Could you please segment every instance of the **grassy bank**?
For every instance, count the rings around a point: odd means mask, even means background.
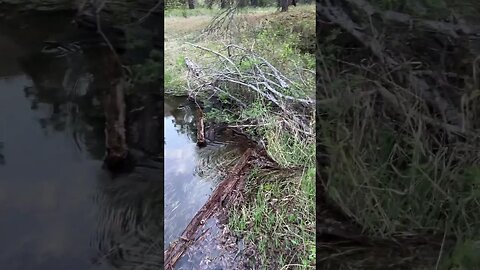
[[[449,38],[439,35],[431,37],[428,30],[402,27],[397,21],[376,25],[378,33],[392,33],[380,38],[382,47],[391,58],[402,57],[397,66],[422,63],[421,72],[417,72],[413,66],[398,71],[377,59],[371,49],[356,40],[338,25],[325,26],[319,36],[320,47],[317,67],[321,78],[318,93],[320,119],[317,124],[321,150],[329,160],[318,166],[325,178],[325,194],[343,213],[360,227],[362,234],[372,239],[387,239],[392,241],[392,246],[400,242],[402,252],[392,255],[383,266],[377,263],[385,260],[375,247],[356,245],[340,247],[329,244],[324,244],[335,264],[331,269],[385,269],[385,265],[395,265],[399,269],[480,269],[480,215],[478,211],[480,206],[479,127],[480,111],[478,105],[478,88],[471,84],[475,79],[468,70],[475,57],[467,53],[461,64],[457,61],[461,58],[454,53],[449,54],[444,65],[438,60],[442,57],[436,41]],[[461,116],[462,128],[447,118],[448,112],[441,113],[437,108],[440,101]],[[429,79],[439,77],[449,72],[460,74],[462,81],[447,80],[441,84],[435,84]],[[457,41],[456,49],[468,51],[470,44]],[[425,96],[429,92],[434,92],[437,96],[436,102]],[[422,14],[430,20],[443,13]],[[424,88],[414,82],[429,81]],[[448,1],[433,1],[437,4],[447,5]],[[433,70],[432,75],[426,75],[425,70]],[[451,9],[443,9],[444,14],[449,14]],[[409,40],[399,45],[398,40]],[[354,257],[361,252],[365,252],[362,256]]]
[[[243,202],[239,202],[230,212],[229,225],[233,231],[244,239],[246,246],[255,251],[256,255],[251,257],[251,264],[262,269],[309,269],[315,266],[315,161],[314,108],[308,101],[315,98],[315,58],[313,52],[315,37],[315,6],[294,7],[287,13],[277,13],[272,9],[254,9],[245,11],[237,15],[227,34],[213,33],[201,36],[201,30],[207,26],[212,18],[209,14],[203,13],[197,16],[184,16],[172,10],[165,22],[166,42],[165,52],[166,56],[165,77],[166,92],[173,94],[194,93],[205,105],[206,115],[210,121],[226,122],[230,125],[240,127],[264,145],[270,157],[280,166],[276,169],[268,169],[259,163],[248,177]],[[262,95],[264,88],[255,88],[258,72],[275,73],[271,78],[274,94]],[[187,82],[188,74],[185,64],[186,56],[201,67],[202,77]],[[205,85],[217,81],[215,92]],[[287,87],[273,77],[284,78]],[[239,47],[228,46],[232,44]]]

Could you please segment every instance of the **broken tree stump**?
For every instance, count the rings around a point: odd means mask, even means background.
[[[106,122],[105,126],[106,142],[106,153],[105,162],[110,169],[113,169],[117,167],[122,167],[122,165],[127,158],[128,150],[126,139],[125,118],[125,112],[124,87],[123,78],[120,78],[112,87],[109,93],[106,94],[105,99],[105,112]]]
[[[126,134],[126,113],[125,90],[127,86],[125,75],[122,68],[118,62],[116,56],[113,52],[106,50],[105,54],[99,58],[99,63],[103,68],[102,75],[110,83],[104,84],[105,90],[104,102],[105,124],[106,156],[104,162],[110,170],[115,170],[123,168],[127,160],[128,154],[128,148]]]
[[[248,148],[244,153],[237,163],[223,181],[217,186],[208,200],[192,219],[178,240],[171,244],[164,254],[165,259],[164,264],[165,270],[172,270],[177,262],[188,248],[197,240],[193,238],[199,229],[216,211],[220,210],[224,203],[228,204],[232,197],[233,191],[237,189],[244,180],[244,176],[242,174],[248,167],[248,162],[255,154],[255,150]]]
[[[204,126],[204,121],[203,112],[200,107],[197,107],[197,146],[201,147],[205,147],[206,145],[205,133]]]

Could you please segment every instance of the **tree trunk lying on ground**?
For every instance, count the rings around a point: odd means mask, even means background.
[[[164,265],[166,270],[174,269],[174,266],[188,248],[193,245],[196,241],[194,238],[200,227],[215,213],[222,208],[223,205],[228,205],[232,199],[233,191],[239,189],[239,187],[243,186],[244,177],[243,172],[247,171],[249,160],[257,153],[252,148],[248,148],[224,180],[219,184],[203,207],[197,212],[180,237],[180,239],[172,243],[164,253],[165,261]]]

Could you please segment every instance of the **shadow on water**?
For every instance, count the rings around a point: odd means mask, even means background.
[[[160,156],[163,150],[161,142],[161,125],[154,122],[160,118],[161,112],[156,103],[146,104],[145,109],[134,116],[127,130],[131,135],[132,147],[142,159],[131,173],[114,176],[102,168],[105,151],[103,89],[108,83],[108,78],[104,78],[97,65],[99,55],[104,54],[105,48],[91,48],[58,57],[41,53],[43,40],[85,38],[88,34],[78,31],[70,24],[71,16],[60,16],[48,17],[29,16],[20,19],[0,22],[0,106],[0,211],[2,215],[0,222],[0,268],[7,270],[30,270],[146,269],[161,269],[163,262],[162,230],[163,226],[162,212],[163,166],[156,156]],[[145,153],[140,149],[150,149],[150,153]]]

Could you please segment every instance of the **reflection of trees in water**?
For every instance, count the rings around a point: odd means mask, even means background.
[[[171,97],[166,100],[166,102],[168,105],[168,115],[173,117],[172,123],[176,129],[179,134],[183,134],[193,141],[196,141],[196,130],[194,118],[194,108],[192,104],[191,104],[183,98],[173,98]]]
[[[234,144],[227,144],[227,142],[232,142],[230,137],[215,131],[214,138],[207,138],[211,140],[206,148],[197,148],[197,162],[194,173],[203,179],[210,179],[216,182],[223,171],[234,163],[241,156],[240,149]],[[172,122],[178,133],[186,135],[193,141],[196,141],[196,134],[197,130],[195,124],[195,105],[187,101],[182,97],[165,97],[165,115],[171,116],[173,117]]]
[[[64,58],[50,58],[40,54],[32,54],[22,60],[22,65],[24,70],[32,79],[34,86],[25,88],[25,96],[31,100],[31,106],[32,110],[38,110],[40,104],[47,105],[49,109],[48,116],[39,119],[39,123],[46,132],[67,132],[72,139],[72,143],[78,148],[85,147],[88,152],[96,159],[101,159],[104,154],[104,143],[103,139],[104,135],[103,127],[104,121],[103,113],[99,94],[91,91],[91,87],[93,80],[93,75],[86,69],[81,57],[74,55]]]
[[[148,92],[137,94],[141,96],[130,96],[129,103],[131,108],[128,117],[128,124],[127,129],[128,141],[130,149],[137,149],[152,156],[158,156],[163,155],[164,149],[164,145],[161,140],[163,129],[163,123],[161,120],[161,114],[163,101]]]
[[[112,179],[105,175],[99,182],[98,193],[95,198],[99,207],[99,211],[97,232],[91,244],[96,247],[99,253],[96,259],[96,263],[106,263],[118,269],[139,269],[143,270],[163,269],[163,222],[162,211],[163,181],[162,174],[157,170],[137,169],[135,173],[125,175]]]
[[[176,179],[166,179],[164,196],[165,200],[165,227],[167,228],[164,242],[166,249],[170,243],[178,239],[185,227],[201,206],[205,199],[205,182],[211,183],[206,188],[214,188],[218,183],[224,179],[229,168],[231,168],[241,155],[241,149],[234,144],[222,143],[229,140],[221,136],[223,134],[215,134],[215,142],[209,142],[206,147],[184,148],[194,152],[194,161],[195,163],[193,167],[188,166],[188,170],[178,174],[166,175],[166,177],[173,177]],[[184,134],[194,141],[196,140],[196,131],[194,115],[195,111],[195,105],[191,105],[184,99],[166,98],[165,103],[165,115],[173,118],[172,123],[179,134]],[[204,255],[210,253],[213,249],[205,250]],[[196,177],[192,180],[192,172]]]
[[[105,67],[99,64],[100,58],[106,52],[98,49],[92,49],[81,53],[73,53],[61,58],[56,58],[38,53],[30,54],[21,59],[22,70],[32,79],[34,86],[25,88],[25,96],[30,100],[32,110],[41,110],[44,117],[38,120],[44,131],[67,133],[72,139],[72,143],[86,149],[94,159],[102,159],[105,153],[105,137],[104,133],[105,121],[103,103],[103,96],[110,85],[110,81]],[[98,180],[98,189],[95,199],[98,206],[97,232],[92,241],[92,246],[98,250],[97,263],[107,263],[118,269],[163,269],[163,219],[162,214],[163,174],[160,170],[164,165],[150,159],[149,165],[160,169],[148,169],[144,167],[136,167],[133,173],[112,178],[105,170]],[[131,119],[129,131],[134,131],[140,135],[133,138],[134,143],[153,152],[163,152],[161,141],[161,127],[153,121],[152,115],[159,115],[155,106],[147,106],[145,110],[137,114],[138,118]],[[35,39],[38,44],[46,37],[43,30],[41,37]],[[2,156],[2,150],[0,144],[0,163]]]

